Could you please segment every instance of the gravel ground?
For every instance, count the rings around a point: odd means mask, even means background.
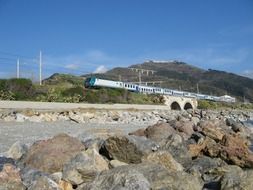
[[[129,132],[140,128],[147,127],[147,124],[140,124],[136,125],[132,124],[94,124],[90,123],[86,124],[81,124],[69,122],[43,122],[39,123],[27,122],[17,123],[19,122],[0,122],[0,154],[8,150],[12,144],[18,141],[23,143],[30,144],[38,140],[46,139],[60,133],[66,133],[72,136],[78,136],[82,134],[96,134],[100,135],[115,134],[115,133],[120,134],[125,134]]]

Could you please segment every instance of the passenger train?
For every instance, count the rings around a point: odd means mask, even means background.
[[[118,81],[114,81],[96,78],[97,77],[91,77],[86,79],[84,84],[86,88],[97,87],[103,87],[116,88],[125,89],[134,92],[148,94],[156,94],[167,95],[185,97],[194,98],[202,100],[220,101],[225,102],[233,102],[237,101],[233,97],[226,95],[220,97],[196,93],[175,90],[164,88],[155,87],[149,86],[139,85],[132,83]]]

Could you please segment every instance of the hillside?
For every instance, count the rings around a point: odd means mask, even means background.
[[[106,79],[119,80],[133,82],[139,81],[139,73],[135,71],[131,70],[131,68],[136,68],[155,71],[154,74],[149,73],[148,76],[145,71],[141,75],[141,81],[162,81],[161,83],[157,83],[156,85],[168,88],[185,90],[186,91],[197,92],[197,83],[200,93],[209,94],[220,96],[226,94],[233,96],[242,101],[244,98],[249,101],[253,103],[253,81],[252,79],[237,75],[232,73],[228,73],[223,71],[211,70],[204,70],[193,66],[183,62],[175,61],[170,61],[166,62],[162,61],[148,61],[141,64],[132,65],[127,68],[122,68],[118,67],[108,71],[108,72],[101,74],[96,74],[96,76]]]

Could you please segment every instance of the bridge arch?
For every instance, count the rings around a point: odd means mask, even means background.
[[[187,102],[186,102],[184,106],[184,110],[193,109],[193,107],[191,103]]]
[[[175,101],[171,103],[171,110],[181,110],[180,104],[177,102]]]

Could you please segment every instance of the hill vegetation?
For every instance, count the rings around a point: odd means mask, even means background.
[[[120,103],[143,104],[162,104],[164,99],[160,96],[154,95],[148,95],[138,94],[122,89],[111,89],[107,88],[91,89],[85,89],[83,85],[83,78],[71,75],[59,74],[55,74],[43,81],[42,87],[37,84],[32,84],[31,80],[27,79],[0,79],[0,100],[30,100],[35,101],[58,102],[72,102],[77,103],[81,102],[86,103]]]
[[[211,70],[204,70],[190,65],[183,62],[176,61],[160,62],[147,61],[142,64],[133,65],[128,68],[115,68],[105,73],[101,74],[97,74],[96,76],[107,79],[118,80],[120,77],[122,81],[129,81],[134,82],[139,81],[139,73],[130,68],[136,68],[148,70],[153,70],[155,74],[148,74],[144,71],[141,75],[141,80],[144,81],[163,81],[156,85],[167,88],[176,89],[193,92],[197,92],[197,84],[200,93],[220,96],[227,94],[237,98],[237,100],[242,101],[245,99],[253,103],[253,81],[252,79],[237,75],[232,73],[228,73],[223,71]]]
[[[149,61],[142,64],[133,65],[128,68],[122,68],[118,67],[102,74],[94,74],[92,75],[104,79],[119,80],[131,82],[139,82],[139,73],[133,70],[132,68],[144,69],[154,71],[153,74],[144,72],[141,76],[141,81],[162,81],[155,86],[164,87],[174,89],[179,89],[192,92],[196,92],[198,83],[199,92],[205,94],[210,94],[220,96],[226,94],[236,97],[240,101],[245,99],[253,103],[253,80],[245,77],[221,71],[213,70],[205,70],[197,68],[182,62],[172,61],[174,62],[155,62]],[[43,81],[43,85],[34,84],[28,79],[0,79],[0,100],[30,100],[56,102],[76,102],[99,103],[125,103],[148,104],[162,104],[164,99],[159,96],[138,94],[121,89],[110,89],[106,88],[94,89],[85,89],[83,85],[85,78],[90,75],[80,76],[76,76],[72,75],[56,73]],[[231,107],[231,105],[205,101],[199,101],[199,107],[206,109],[221,107]],[[249,104],[233,104],[232,108],[251,108]]]

